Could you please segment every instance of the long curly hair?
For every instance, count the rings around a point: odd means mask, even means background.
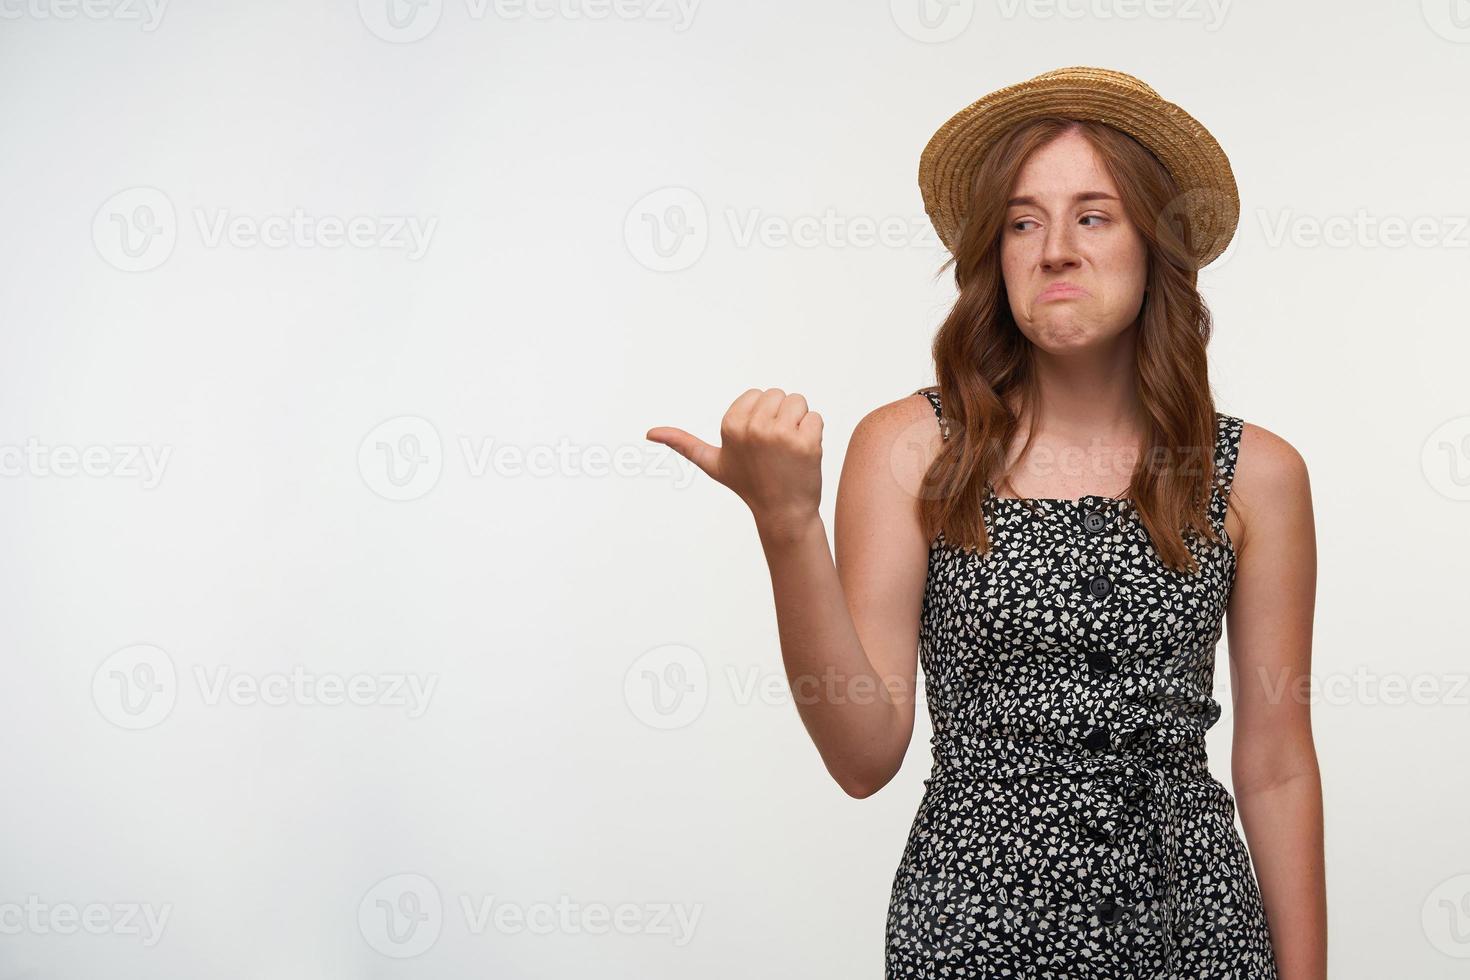
[[[925,475],[918,503],[921,523],[930,541],[941,531],[952,546],[989,551],[983,506],[994,485],[1006,483],[1006,451],[1019,432],[1022,413],[1032,419],[1022,454],[1033,438],[1037,389],[1033,365],[1034,347],[1011,317],[1000,254],[1008,199],[1021,168],[1033,152],[1068,132],[1077,131],[1090,142],[1117,186],[1124,210],[1147,243],[1146,291],[1137,328],[1135,381],[1146,419],[1144,441],[1127,493],[1164,564],[1192,572],[1198,567],[1184,537],[1188,533],[1221,544],[1208,518],[1217,430],[1206,352],[1212,329],[1211,315],[1197,288],[1198,269],[1179,187],[1154,155],[1129,136],[1103,123],[1052,117],[1021,123],[997,144],[978,171],[969,211],[952,255],[937,274],[952,266],[959,296],[935,336],[932,350],[937,384],[949,435]],[[1008,406],[1013,397],[1022,411],[1014,415]]]

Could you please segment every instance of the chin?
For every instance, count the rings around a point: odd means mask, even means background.
[[[1065,353],[1091,347],[1103,339],[1095,325],[1087,322],[1079,322],[1072,317],[1062,316],[1034,323],[1024,332],[1035,346],[1052,353]]]

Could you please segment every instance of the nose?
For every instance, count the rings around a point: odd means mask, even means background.
[[[1050,273],[1060,272],[1076,267],[1079,263],[1074,236],[1074,227],[1064,222],[1051,224],[1046,230],[1041,257],[1041,264],[1044,270]]]

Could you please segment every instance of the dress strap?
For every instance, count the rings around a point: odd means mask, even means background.
[[[1217,434],[1213,463],[1215,470],[1214,490],[1210,506],[1210,517],[1218,526],[1223,525],[1228,509],[1228,501],[1232,486],[1244,422],[1238,417],[1216,412]]]
[[[940,396],[938,387],[930,387],[917,390],[913,394],[922,394],[930,401],[938,421],[942,438],[946,440],[949,436],[949,423],[942,413]]]

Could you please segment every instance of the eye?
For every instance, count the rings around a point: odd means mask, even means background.
[[[1079,220],[1095,219],[1100,222],[1106,222],[1108,219],[1104,216],[1100,214],[1088,214],[1090,215],[1085,215]]]
[[[1019,226],[1030,223],[1035,224],[1031,219],[1022,219],[1012,223],[1011,228],[1016,231],[1020,231],[1024,230]]]

